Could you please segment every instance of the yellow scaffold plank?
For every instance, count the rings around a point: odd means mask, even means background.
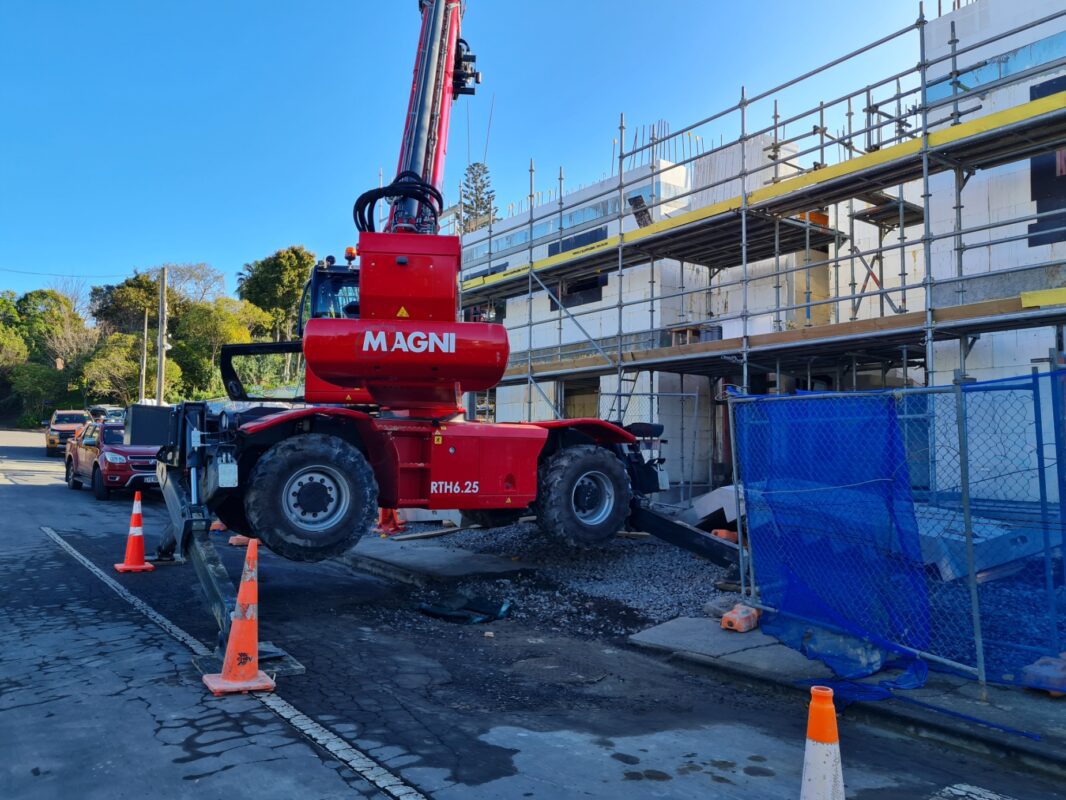
[[[1041,307],[1066,304],[1066,287],[1033,291],[1021,293],[1021,304],[1023,308]]]

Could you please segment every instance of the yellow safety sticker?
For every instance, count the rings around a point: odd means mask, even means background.
[[[397,318],[409,318],[409,314],[405,308],[402,305],[396,315]]]

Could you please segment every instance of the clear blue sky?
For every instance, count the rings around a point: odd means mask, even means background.
[[[133,270],[165,262],[208,262],[225,273],[229,290],[242,264],[294,243],[337,256],[356,239],[350,212],[355,196],[395,170],[418,29],[416,0],[317,0],[311,3],[258,0],[163,2],[44,0],[5,0],[0,6],[0,263],[0,288],[21,292],[49,284],[47,273],[79,274],[92,283],[116,282]],[[611,143],[621,110],[632,125],[668,119],[675,129],[736,100],[742,83],[757,92],[915,20],[917,2],[900,0],[869,6],[856,0],[717,2],[710,0],[537,0],[530,2],[470,0],[463,28],[485,77],[476,97],[460,99],[454,110],[446,186],[450,203],[467,159],[468,122],[473,161],[483,155],[490,104],[495,96],[488,160],[501,208],[526,194],[528,158],[534,157],[549,189],[561,164],[572,184],[594,181],[610,168]],[[876,64],[878,76],[917,62],[917,54],[900,50],[898,63]],[[868,76],[851,74],[848,89],[863,84]]]

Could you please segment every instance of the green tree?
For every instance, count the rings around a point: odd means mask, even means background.
[[[141,337],[133,334],[115,333],[109,335],[85,365],[82,375],[87,391],[95,398],[115,401],[121,405],[128,405],[138,399],[140,369]],[[167,362],[164,387],[164,400],[169,402],[179,399],[182,380],[181,367],[172,361]],[[154,377],[156,370],[156,360],[154,356],[148,358],[146,394],[154,394]]]
[[[298,306],[304,286],[315,263],[315,255],[300,245],[295,245],[276,252],[266,258],[246,264],[238,277],[238,296],[270,314],[274,324],[274,337],[276,341],[290,340],[294,336],[298,310]]]
[[[0,291],[0,324],[12,326],[17,325],[20,319],[16,305],[17,299],[16,293],[10,290]]]
[[[145,308],[149,313],[149,327],[158,327],[159,284],[159,271],[137,273],[118,284],[92,287],[89,304],[90,312],[98,324],[121,333],[140,333],[143,329]],[[189,304],[189,300],[175,288],[168,275],[167,303],[168,307],[168,331],[173,331],[175,324]]]
[[[216,396],[224,392],[217,366],[222,345],[249,343],[256,336],[263,336],[271,330],[273,321],[269,314],[248,301],[222,297],[210,303],[195,303],[188,308],[178,324],[175,334],[177,341],[169,356],[180,365],[184,379],[184,388],[187,396]]]
[[[36,426],[41,419],[45,419],[56,408],[67,404],[69,393],[69,385],[63,373],[40,363],[26,362],[11,368],[9,376],[13,394],[21,399],[23,414],[20,424],[26,426]]]
[[[43,289],[29,292],[19,297],[15,304],[15,308],[18,315],[18,330],[28,349],[30,359],[40,362],[48,362],[52,358],[47,341],[50,330],[62,324],[65,317],[75,314],[73,308],[68,298],[51,289]]]
[[[5,373],[12,368],[27,361],[29,353],[25,343],[17,329],[13,326],[0,322],[0,373]]]
[[[495,204],[495,193],[491,186],[491,179],[487,165],[478,161],[469,165],[465,171],[462,186],[462,203],[461,214],[463,233],[473,232],[498,220],[498,209]]]

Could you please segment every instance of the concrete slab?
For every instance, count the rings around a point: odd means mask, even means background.
[[[680,617],[629,636],[629,641],[637,645],[654,649],[674,652],[683,651],[714,658],[720,658],[727,655],[760,647],[779,646],[777,640],[757,630],[741,633],[721,629],[719,621],[704,617]]]
[[[488,554],[475,553],[464,549],[423,540],[401,542],[369,535],[362,538],[352,550],[340,557],[341,561],[351,567],[409,583],[422,584],[433,581],[445,581],[484,576],[505,576],[533,569],[532,565]]]

